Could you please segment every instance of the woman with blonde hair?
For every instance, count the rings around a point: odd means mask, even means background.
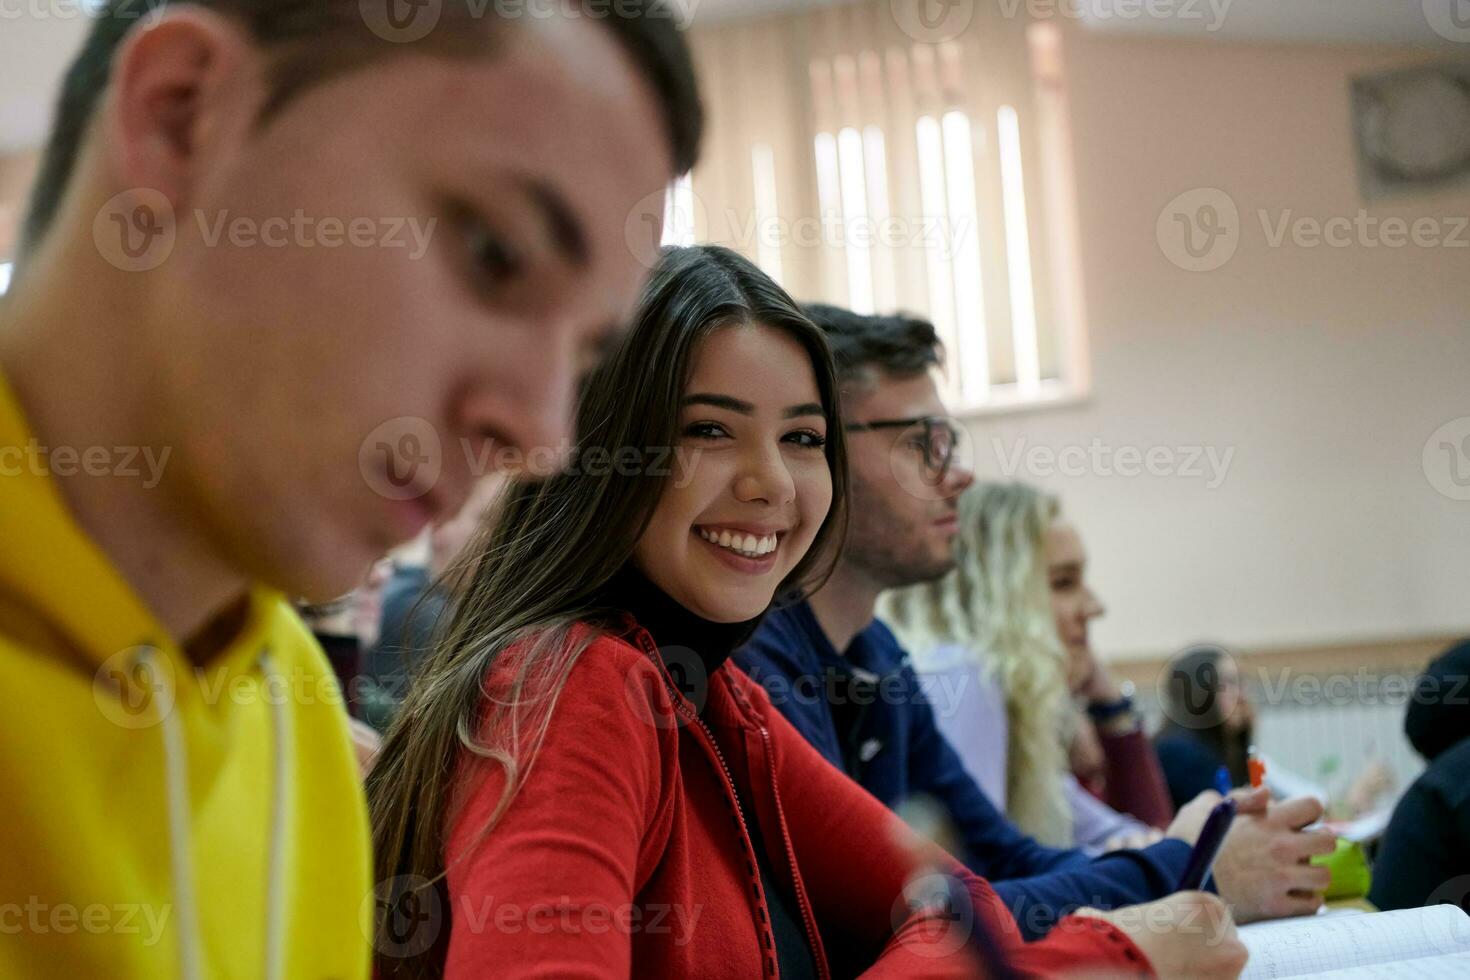
[[[934,693],[939,725],[981,787],[1024,831],[1052,846],[1108,847],[1123,843],[1134,845],[1152,840],[1173,815],[1160,769],[1125,692],[1114,684],[1091,651],[1087,623],[1104,610],[1084,581],[1085,557],[1077,531],[1062,517],[1059,500],[1021,483],[977,483],[960,498],[956,568],[942,579],[888,593],[879,610],[908,649]],[[1105,757],[1105,800],[1095,798],[1077,782],[1067,759],[1074,740],[1086,745],[1095,733]],[[1076,702],[1087,702],[1087,715],[1080,713]]]

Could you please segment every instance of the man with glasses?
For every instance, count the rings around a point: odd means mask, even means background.
[[[990,802],[936,726],[934,712],[894,635],[874,617],[875,602],[885,589],[939,579],[953,568],[958,497],[974,480],[966,430],[947,418],[931,372],[940,364],[940,346],[932,324],[903,316],[862,316],[830,306],[809,305],[805,312],[826,331],[837,362],[849,449],[850,522],[842,555],[827,583],[806,601],[771,612],[748,645],[736,654],[738,664],[765,687],[775,705],[815,747],[888,806],[899,809],[921,798],[938,805],[955,836],[948,844],[979,874],[992,882],[1030,940],[1081,905],[1107,909],[1153,901],[1174,892],[1204,819],[1217,797],[1208,793],[1181,810],[1165,839],[1143,850],[1121,850],[1097,858],[1078,849],[1048,848],[1023,834]],[[1280,872],[1285,869],[1283,838],[1298,833],[1259,796],[1241,799],[1241,814],[1214,867],[1219,891],[1240,921],[1283,915],[1290,906]]]

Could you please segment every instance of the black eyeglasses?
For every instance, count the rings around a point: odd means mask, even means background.
[[[941,482],[947,474],[955,456],[959,438],[958,428],[950,419],[938,416],[924,416],[901,419],[888,419],[846,424],[843,430],[853,432],[892,429],[907,429],[922,425],[923,432],[922,447],[925,467],[933,474],[936,483]]]

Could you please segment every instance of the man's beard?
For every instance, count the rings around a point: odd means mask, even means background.
[[[916,543],[919,533],[909,536],[893,531],[893,525],[889,524],[871,534],[863,534],[861,528],[855,537],[867,540],[867,547],[850,548],[848,559],[867,575],[886,589],[898,588],[932,582],[941,579],[956,567],[956,558],[950,553],[937,560]]]

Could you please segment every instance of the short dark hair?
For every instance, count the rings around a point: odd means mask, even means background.
[[[240,21],[257,44],[272,53],[268,94],[258,122],[263,122],[293,99],[317,84],[389,56],[426,51],[461,56],[492,53],[496,26],[514,23],[511,19],[496,17],[493,6],[448,0],[439,14],[441,25],[418,43],[400,43],[376,34],[363,15],[358,0],[107,0],[62,82],[53,126],[30,198],[19,251],[22,257],[33,251],[53,221],[74,170],[83,140],[110,79],[111,63],[125,36],[150,14],[165,6],[193,5]],[[689,48],[674,14],[662,0],[620,0],[617,9],[600,18],[658,93],[677,175],[687,173],[697,160],[704,127],[704,115]]]
[[[803,312],[827,334],[842,385],[847,388],[854,383],[865,383],[876,369],[900,377],[924,373],[942,363],[943,346],[932,323],[923,319],[900,313],[888,315],[865,315],[827,304],[809,303],[803,305]]]

